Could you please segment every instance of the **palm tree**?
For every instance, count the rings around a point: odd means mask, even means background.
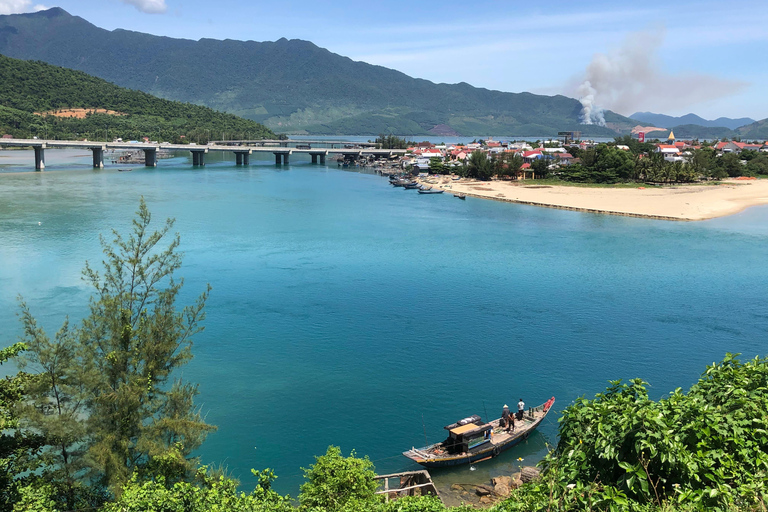
[[[483,151],[477,150],[471,153],[467,161],[467,175],[470,177],[482,180],[486,180],[490,179],[493,173],[493,166],[491,160]]]

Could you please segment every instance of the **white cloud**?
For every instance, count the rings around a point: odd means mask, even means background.
[[[167,12],[167,6],[164,0],[120,0],[124,3],[133,6],[141,12],[152,14],[161,14]]]
[[[48,7],[39,4],[32,6],[32,0],[0,0],[0,15],[15,14],[48,9]]]

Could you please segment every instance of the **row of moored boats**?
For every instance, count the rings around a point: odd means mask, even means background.
[[[434,189],[431,187],[424,186],[416,181],[406,177],[396,176],[390,176],[390,183],[395,187],[402,187],[407,190],[412,189],[417,190],[419,194],[442,194],[444,190]]]
[[[417,190],[419,194],[441,194],[445,191],[441,189],[435,189],[430,186],[426,186],[411,178],[403,176],[390,175],[389,180],[394,187],[402,187],[407,190],[412,189]],[[466,194],[454,194],[454,197],[464,200],[466,198]]]

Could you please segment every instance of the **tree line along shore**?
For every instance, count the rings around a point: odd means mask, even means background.
[[[176,275],[182,260],[178,251],[179,235],[171,235],[172,219],[155,229],[148,208],[142,198],[130,232],[103,239],[103,269],[85,265],[82,277],[94,288],[86,316],[78,324],[67,322],[51,337],[37,324],[32,306],[20,299],[21,340],[0,350],[0,363],[12,361],[21,371],[0,381],[0,512],[99,510],[107,512],[182,511],[392,511],[431,512],[449,509],[433,496],[416,496],[386,501],[377,491],[373,462],[366,457],[346,456],[333,445],[305,471],[305,480],[296,499],[276,493],[271,484],[277,476],[270,469],[252,470],[258,484],[249,493],[238,490],[238,480],[221,471],[201,466],[192,453],[216,427],[206,423],[195,403],[198,385],[177,379],[180,369],[192,358],[191,339],[202,330],[209,286],[189,305],[178,305],[182,282]],[[616,381],[592,399],[578,398],[561,412],[558,444],[540,463],[541,477],[522,485],[491,507],[496,511],[595,510],[765,510],[768,479],[768,358],[740,359],[728,353],[722,362],[706,367],[698,382],[687,391],[676,389],[660,400],[651,400],[644,380]],[[468,504],[451,510],[470,511]]]

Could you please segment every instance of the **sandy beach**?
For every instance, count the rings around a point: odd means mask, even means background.
[[[715,185],[683,185],[659,187],[650,186],[631,188],[557,186],[546,184],[537,185],[535,180],[517,181],[497,181],[483,182],[465,179],[454,181],[447,177],[423,179],[424,183],[454,194],[460,193],[473,197],[546,207],[615,215],[644,217],[667,220],[695,221],[708,219],[737,213],[751,206],[768,204],[768,180],[741,181],[727,180]]]

